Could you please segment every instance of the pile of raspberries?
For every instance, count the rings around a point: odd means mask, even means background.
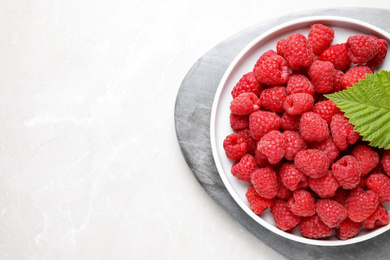
[[[259,215],[269,207],[277,228],[287,232],[298,227],[304,237],[318,239],[330,237],[334,232],[339,239],[344,240],[354,237],[363,229],[373,229],[389,224],[388,212],[382,203],[390,202],[390,151],[368,146],[333,101],[326,99],[323,94],[344,90],[365,77],[366,73],[374,73],[374,69],[380,65],[386,57],[388,46],[387,42],[372,35],[357,34],[349,37],[345,43],[333,44],[334,30],[322,24],[315,24],[310,27],[307,37],[300,33],[295,33],[277,42],[276,51],[270,50],[261,55],[254,66],[253,70],[243,75],[231,91],[233,99],[230,104],[230,125],[233,130],[224,140],[223,145],[226,155],[232,162],[231,172],[238,180],[249,183],[246,197],[253,212]]]

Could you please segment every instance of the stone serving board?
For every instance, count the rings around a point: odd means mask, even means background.
[[[314,10],[309,12],[295,13],[258,24],[242,31],[225,40],[203,55],[191,68],[183,80],[176,98],[175,111],[175,124],[177,138],[184,158],[198,181],[214,201],[219,205],[244,228],[265,244],[281,255],[288,259],[344,259],[388,259],[390,255],[390,232],[386,232],[370,240],[351,245],[330,247],[308,245],[286,239],[277,235],[263,227],[244,212],[231,196],[221,180],[214,162],[210,142],[210,118],[213,100],[220,81],[226,70],[235,57],[244,47],[262,33],[276,26],[294,19],[311,16],[339,16],[357,19],[374,25],[390,33],[390,10],[382,9],[352,8],[341,8],[339,9],[328,9]]]

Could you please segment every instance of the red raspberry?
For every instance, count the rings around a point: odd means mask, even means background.
[[[237,133],[234,133],[229,135],[224,139],[223,145],[227,158],[228,158],[232,160],[238,160],[247,153],[247,144],[241,136]]]
[[[284,156],[286,159],[291,161],[294,160],[295,156],[299,151],[304,150],[308,148],[308,144],[307,143],[301,136],[298,132],[296,132],[287,130],[283,132],[286,147]]]
[[[309,191],[303,189],[301,190],[297,190],[293,192],[293,196],[288,200],[287,204],[292,213],[298,216],[304,217],[308,217],[312,216],[317,213],[316,212],[316,207],[315,200],[312,196]]]
[[[254,139],[251,134],[249,128],[245,128],[247,129],[243,129],[238,132],[247,144],[247,153],[252,154],[250,155],[255,155],[256,149],[257,140]]]
[[[374,38],[369,36],[369,35],[358,34],[349,37],[346,43],[348,47],[348,54],[350,59],[352,63],[356,64],[360,64],[365,63],[374,58],[378,51],[378,45],[375,39]]]
[[[369,190],[365,191],[362,187],[356,187],[355,189],[351,190],[345,202],[345,207],[348,213],[348,217],[355,222],[359,222],[363,221],[373,213],[374,213],[378,205],[378,195],[373,191]]]
[[[342,240],[347,240],[347,239],[355,237],[359,232],[362,226],[362,223],[360,222],[355,222],[351,220],[348,218],[347,218],[338,225],[340,226],[335,229],[337,237]]]
[[[316,214],[311,217],[306,218],[301,221],[300,226],[300,230],[303,236],[309,238],[318,239],[325,238],[331,236],[333,229],[329,227],[321,220],[317,214]]]
[[[300,115],[291,115],[285,112],[285,113],[282,114],[280,124],[280,128],[283,130],[297,131],[299,129],[300,119]]]
[[[257,167],[254,156],[253,156],[249,154],[245,154],[242,158],[234,163],[231,169],[231,174],[240,180],[247,182],[251,182],[251,174],[255,169],[256,171]]]
[[[338,188],[340,189],[337,189],[334,197],[332,198],[336,201],[343,205],[345,205],[345,202],[348,197],[350,190],[346,190],[342,188]]]
[[[268,161],[268,159],[261,154],[259,155],[256,151],[255,156],[255,160],[258,167],[259,168],[263,168],[267,166],[271,166],[271,165]]]
[[[261,106],[266,110],[273,112],[280,113],[284,112],[283,103],[285,100],[287,96],[286,92],[286,88],[282,86],[275,86],[263,90],[261,93],[260,98]]]
[[[382,64],[387,54],[388,48],[388,42],[382,39],[378,39],[377,41],[378,47],[378,51],[374,58],[369,61],[368,61],[366,65],[372,68],[376,67]]]
[[[305,174],[309,177],[314,178],[319,178],[327,174],[330,163],[328,158],[325,153],[319,150],[311,149],[306,149],[308,150],[303,150],[297,153],[295,157],[294,161],[296,168]]]
[[[276,198],[287,201],[292,195],[292,191],[287,188],[282,182],[280,178],[280,176],[278,176],[278,188]]]
[[[364,176],[371,172],[379,163],[380,157],[379,159],[379,154],[369,147],[368,146],[359,144],[352,149],[351,155],[355,157],[358,162],[360,166],[361,172],[361,176]]]
[[[287,95],[289,95],[297,93],[306,93],[312,95],[314,95],[315,89],[314,91],[314,86],[309,79],[305,76],[301,74],[292,74],[289,79],[286,87]]]
[[[239,115],[232,113],[230,115],[230,124],[231,128],[235,131],[240,131],[238,130],[244,129],[249,127],[249,116],[247,115]]]
[[[311,149],[315,149],[323,151],[327,156],[329,159],[331,163],[339,156],[340,151],[338,147],[335,144],[332,137],[331,136],[327,136],[329,137],[323,141],[310,143],[310,147]]]
[[[273,130],[275,130],[279,129],[280,125],[280,118],[277,114],[273,112],[263,111],[258,111],[253,113],[252,113],[249,118],[249,128],[251,132],[253,137],[257,140],[261,139],[265,134]]]
[[[350,66],[351,62],[350,60],[347,52],[348,48],[346,43],[340,43],[342,44],[337,44],[333,45],[328,48],[319,56],[319,60],[332,62],[331,63],[335,66],[333,67],[338,70],[343,71],[347,70]]]
[[[316,24],[312,25],[308,34],[308,40],[314,54],[319,55],[326,49],[330,46],[334,38],[334,31],[330,28],[322,24]]]
[[[368,217],[363,221],[364,226],[367,228],[371,229],[387,225],[389,222],[389,215],[387,209],[381,204],[379,204],[376,210]]]
[[[260,101],[256,95],[250,92],[246,92],[248,93],[243,93],[238,96],[231,102],[230,107],[231,113],[233,113],[239,115],[248,115],[260,109]]]
[[[302,172],[297,169],[293,163],[291,163],[287,162],[282,164],[279,170],[280,179],[283,185],[288,189],[292,191],[296,191],[295,190],[307,188],[307,178]]]
[[[384,203],[390,202],[390,178],[387,176],[383,174],[378,173],[374,173],[370,175],[369,175],[367,179],[367,188],[377,193],[378,195],[379,202]]]
[[[341,91],[347,89],[342,86],[342,80],[344,76],[344,72],[335,69],[335,75],[333,88],[332,92],[336,92]]]
[[[382,164],[383,169],[389,177],[390,175],[390,150],[386,150],[383,154],[381,161],[381,166]]]
[[[337,227],[343,220],[347,218],[347,210],[344,208],[345,207],[336,201],[331,199],[321,199],[317,201],[316,206],[316,210],[317,214],[324,223],[331,228]]]
[[[233,99],[237,97],[239,95],[246,92],[250,92],[254,93],[257,97],[259,96],[262,89],[261,83],[257,80],[255,75],[252,71],[248,73],[244,74],[233,88],[231,92]]]
[[[366,78],[366,74],[372,74],[373,72],[371,68],[365,65],[357,65],[355,66],[350,68],[344,75],[342,79],[342,85],[344,89],[346,89],[359,81],[359,79],[364,79]]]
[[[278,41],[277,44],[276,49],[277,47],[277,54],[282,56],[283,57],[285,56],[286,40],[287,39],[282,39]]]
[[[320,142],[328,138],[329,134],[328,124],[326,122],[319,114],[312,112],[307,112],[303,114],[302,114],[300,122],[300,128],[299,126],[302,138],[308,142]]]
[[[263,84],[276,86],[274,85],[282,85],[287,82],[290,75],[289,68],[285,59],[274,51],[273,50],[269,50],[262,55],[258,60],[253,69],[254,74],[255,72],[256,78]]]
[[[308,181],[309,186],[319,197],[324,198],[330,198],[334,197],[338,188],[339,188],[339,184],[337,180],[331,171],[327,171],[329,172],[324,176],[319,178],[313,179],[315,178],[309,178]]]
[[[300,115],[311,110],[314,104],[314,99],[312,95],[305,93],[296,93],[288,96],[287,97],[284,102],[283,105],[284,110],[288,113],[292,115]]]
[[[302,217],[298,216],[293,213],[292,213],[287,204],[288,203],[282,200],[278,199],[277,200],[276,199],[271,207],[271,212],[275,221],[276,226],[280,229],[284,231],[290,230],[294,228],[298,225],[302,218]]]
[[[308,69],[308,74],[311,81],[314,86],[315,90],[319,93],[323,93],[322,94],[331,92],[333,88],[335,73],[335,69],[332,63],[328,61],[325,61],[317,60],[311,64]]]
[[[359,182],[360,182],[361,174],[359,164],[357,160],[353,156],[349,155],[345,155],[340,159],[332,165],[332,171],[339,183],[344,189],[352,189],[358,186]]]
[[[349,144],[353,144],[357,142],[359,138],[359,134],[358,133],[354,131],[354,127],[353,125],[349,123],[349,119],[344,116],[343,114],[339,113],[332,117],[332,120],[330,126],[331,132],[333,139],[333,140],[337,147],[341,150],[345,150],[347,149]]]
[[[332,118],[335,114],[340,112],[340,110],[332,100],[323,100],[325,101],[320,101],[316,103],[313,107],[312,111],[318,114],[329,124],[331,123]]]
[[[310,46],[308,41],[306,37],[298,32],[287,37],[285,44],[285,54],[284,56],[289,66],[293,70],[297,70],[301,67],[307,67],[311,64],[312,60],[312,54]]]
[[[257,154],[258,154],[264,158],[268,158],[269,163],[274,164],[278,163],[284,157],[286,146],[283,134],[277,130],[272,130],[266,134],[258,141],[257,146]]]
[[[271,199],[275,197],[277,193],[277,176],[273,168],[269,166],[268,166],[264,168],[259,168],[253,171],[251,175],[251,181],[259,195],[264,198]]]
[[[259,195],[258,194],[255,189],[253,185],[251,185],[248,189],[246,193],[246,197],[249,203],[251,210],[257,215],[258,215],[264,211],[266,209],[272,206],[273,202],[273,200],[264,198]]]

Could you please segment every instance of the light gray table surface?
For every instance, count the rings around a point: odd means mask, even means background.
[[[325,15],[340,16],[358,19],[370,23],[390,33],[390,10],[378,9],[346,8],[344,9],[324,9],[308,12],[297,13],[264,22],[244,30],[223,41],[205,54],[194,64],[185,77],[178,92],[175,107],[175,123],[177,138],[184,157],[196,178],[209,195],[219,205],[228,212],[230,216],[261,241],[280,254],[288,259],[387,259],[390,254],[390,232],[387,232],[367,241],[345,246],[331,247],[313,246],[295,242],[279,236],[273,233],[260,225],[245,213],[234,200],[228,192],[220,178],[213,159],[209,133],[211,108],[217,87],[225,71],[236,55],[249,43],[260,34],[275,26],[293,19],[309,16]]]

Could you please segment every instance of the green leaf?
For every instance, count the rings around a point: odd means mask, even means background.
[[[324,96],[331,100],[344,112],[350,123],[354,125],[354,130],[362,136],[364,141],[369,141],[371,146],[387,149],[390,149],[390,71],[380,70],[382,71],[366,75],[366,79],[361,79],[351,87],[342,91],[326,95]]]

